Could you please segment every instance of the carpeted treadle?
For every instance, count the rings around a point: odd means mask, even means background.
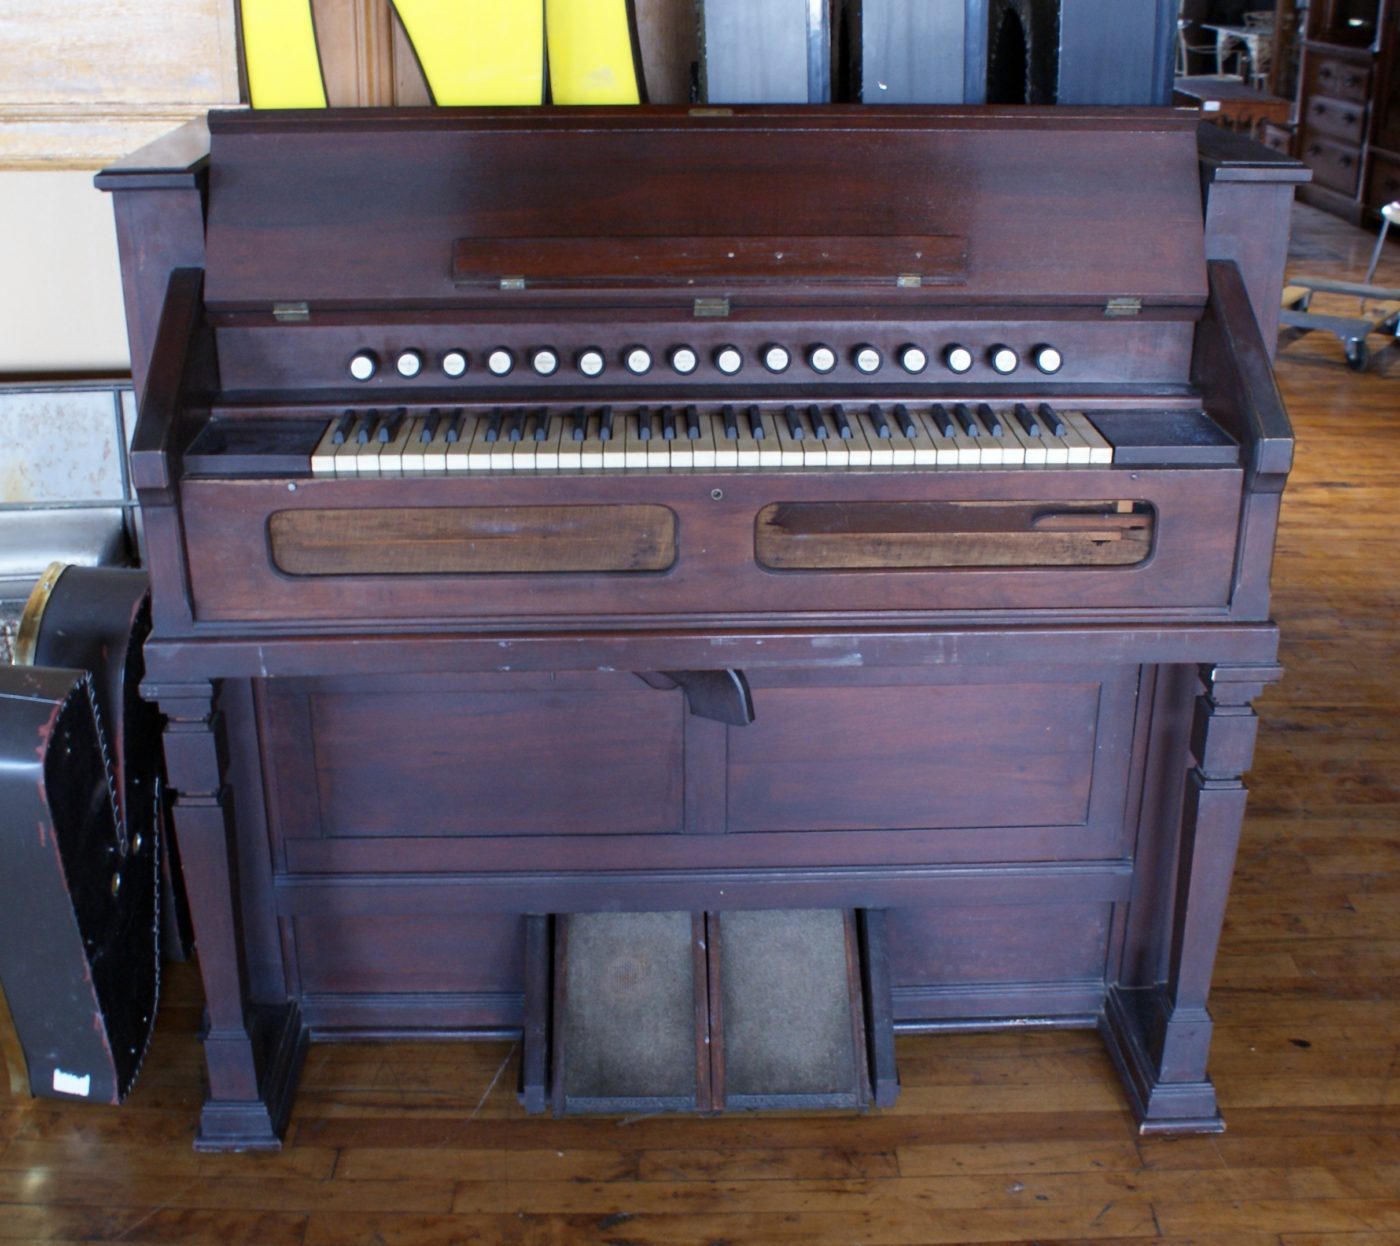
[[[853,1013],[845,915],[839,910],[726,912],[719,915],[719,976],[722,1006],[725,1099],[727,1107],[784,1106],[775,1099],[789,1099],[791,1106],[857,1106],[863,1101]],[[749,1099],[762,1099],[763,1104],[743,1102]]]
[[[575,914],[564,917],[566,945],[561,1014],[558,1020],[563,1056],[563,1112],[693,1108],[696,1104],[696,1010],[692,914],[676,913]]]

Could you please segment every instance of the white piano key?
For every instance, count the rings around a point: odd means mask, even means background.
[[[727,434],[727,429],[721,409],[710,413],[709,419],[716,451],[715,467],[721,470],[739,467],[739,441],[738,437],[731,439]],[[737,409],[734,416],[737,430],[739,417]]]
[[[1079,411],[1069,411],[1059,413],[1066,426],[1079,434],[1089,446],[1091,464],[1110,464],[1113,460],[1113,449],[1083,412]]]
[[[392,418],[398,422],[389,424],[390,438],[387,442],[382,442],[378,459],[378,470],[381,475],[401,475],[403,471],[403,456],[409,441],[412,422],[405,413]]]
[[[777,412],[763,412],[760,408],[758,417],[763,433],[762,439],[755,436],[758,447],[758,466],[762,468],[780,468],[783,464],[782,448],[776,430]]]
[[[1089,465],[1091,461],[1091,447],[1081,433],[1061,418],[1060,426],[1061,430],[1060,438],[1066,445],[1068,456],[1069,466],[1082,466]]]
[[[423,437],[427,431],[428,417],[419,416],[408,420],[408,436],[401,457],[401,471],[406,475],[420,475],[425,469],[425,460],[426,442]]]
[[[355,432],[350,443],[351,453],[348,464],[353,474],[362,475],[377,475],[380,444],[377,439],[377,431],[382,419],[376,412],[363,418],[361,425]],[[341,455],[337,459],[338,467]]]
[[[935,454],[935,465],[942,467],[957,466],[960,462],[960,450],[953,436],[945,431],[939,416],[931,410],[921,410],[920,414]],[[943,418],[951,422],[953,416],[944,408]]]
[[[789,427],[787,410],[771,412],[773,429],[777,435],[779,450],[779,466],[793,468],[805,466],[806,461],[804,451],[807,435],[805,428],[801,439],[794,436]],[[799,414],[796,419],[802,420]]]
[[[496,419],[494,414],[482,413],[477,416],[471,425],[469,441],[467,437],[467,429],[463,430],[462,443],[465,443],[463,454],[463,465],[466,470],[474,472],[485,472],[491,470],[491,457],[494,444],[494,440],[487,441],[488,433],[494,424],[498,432],[501,421]],[[449,452],[449,470],[452,466],[453,455]]]
[[[518,472],[528,472],[536,469],[539,444],[535,435],[544,412],[539,408],[526,411],[519,422],[521,432],[520,439],[513,443],[511,459],[511,470]]]
[[[845,440],[848,462],[851,467],[867,467],[872,465],[873,458],[871,445],[861,421],[852,409],[845,412],[846,423],[850,434]]]
[[[715,426],[709,418],[702,414],[699,423],[699,436],[688,443],[692,448],[693,464],[696,469],[709,470],[714,469],[718,463],[718,454]]]
[[[425,470],[429,473],[446,473],[449,469],[449,452],[464,441],[469,444],[474,423],[473,418],[460,411],[443,412],[436,434],[425,452]]]
[[[642,470],[647,467],[649,442],[640,437],[640,424],[635,410],[618,417],[624,431],[624,456],[623,467],[628,470]]]
[[[517,407],[504,410],[499,426],[496,439],[489,443],[487,469],[493,473],[511,472],[514,468],[514,458],[516,443],[511,440],[510,433],[512,426],[518,426],[523,419],[523,411]]]
[[[601,466],[603,470],[622,470],[626,464],[626,416],[620,411],[612,411],[610,433],[606,440],[602,439],[603,418],[599,416],[599,438],[601,445]]]
[[[831,407],[823,407],[822,412],[823,419],[828,431],[828,436],[824,443],[827,466],[833,468],[844,468],[850,466],[850,444],[846,439],[842,438]]]
[[[310,459],[310,469],[313,475],[334,475],[336,471],[336,455],[341,443],[336,440],[337,433],[341,428],[345,417],[338,417],[329,422]]]
[[[891,406],[884,410],[890,432],[889,440],[896,466],[913,466],[917,460],[915,440],[905,434],[895,407]],[[914,429],[917,433],[917,424]]]
[[[805,435],[801,442],[804,467],[825,467],[829,465],[827,450],[832,431],[817,407],[817,418],[813,418],[814,408],[809,407],[804,411],[800,410],[799,414],[804,426]],[[817,437],[817,420],[821,420],[822,426],[826,428],[827,438]]]
[[[875,422],[866,409],[848,410],[853,433],[858,424],[866,439],[869,449],[869,463],[873,466],[893,466],[895,461],[892,439],[880,436]]]
[[[647,442],[646,461],[645,467],[649,470],[667,470],[671,467],[672,451],[672,443],[666,440],[663,433],[661,411],[655,407],[652,411],[652,426],[651,439]]]
[[[600,436],[601,414],[595,411],[588,416],[585,439],[579,444],[580,458],[580,467],[584,470],[604,470],[605,452],[612,443],[603,441]]]
[[[934,439],[930,423],[925,413],[911,405],[908,409],[917,431],[917,435],[911,439],[914,447],[914,465],[922,467],[932,467],[938,464],[938,446]]]
[[[1001,433],[995,438],[1001,450],[1001,464],[1006,467],[1021,467],[1026,464],[1027,446],[1021,427],[1012,408],[1008,407],[996,411],[997,417],[1000,421]]]
[[[557,472],[561,464],[561,452],[566,421],[563,412],[552,413],[543,438],[535,440],[535,469],[539,471]]]
[[[734,443],[738,455],[737,462],[739,467],[758,467],[760,463],[760,451],[761,443],[753,436],[752,421],[748,407],[736,411],[736,419],[738,435]]]
[[[1002,436],[1005,430],[1005,424],[1000,415],[987,404],[979,404],[972,409],[980,429],[978,440],[980,449],[979,464],[983,466],[1002,466],[1005,460]]]
[[[1006,425],[1019,441],[1023,449],[1022,465],[1033,468],[1044,467],[1047,462],[1047,448],[1045,440],[1045,429],[1038,419],[1033,422],[1037,430],[1034,434],[1027,431],[1021,423],[1014,409],[1009,409],[1006,413]]]

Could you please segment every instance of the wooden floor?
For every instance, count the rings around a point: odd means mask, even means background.
[[[0,1240],[350,1245],[478,1242],[529,1245],[576,1243],[766,1244],[1127,1241],[1286,1246],[1372,1246],[1400,1242],[1400,522],[1400,351],[1388,351],[1365,376],[1346,371],[1337,340],[1317,334],[1285,347],[1278,373],[1300,437],[1274,580],[1288,678],[1265,696],[1252,800],[1211,1006],[1218,1023],[1211,1067],[1230,1129],[1219,1138],[1139,1139],[1097,1036],[1068,1032],[901,1038],[898,1052],[905,1091],[896,1109],[856,1119],[799,1117],[559,1122],[524,1118],[513,1099],[516,1053],[510,1044],[313,1046],[282,1155],[196,1157],[190,1146],[200,1095],[197,981],[186,967],[171,972],[152,1057],[129,1106],[111,1111],[0,1098]],[[1292,270],[1356,276],[1364,267],[1372,237],[1300,209]],[[1383,277],[1400,286],[1400,247],[1391,247]]]

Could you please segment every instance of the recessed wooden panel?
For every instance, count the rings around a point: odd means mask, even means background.
[[[1146,560],[1151,550],[1154,521],[1151,509],[1128,501],[1096,503],[905,502],[893,503],[775,503],[760,510],[755,525],[755,556],[761,565],[776,570],[905,569],[967,567],[1129,566]]]
[[[310,696],[309,708],[322,832],[328,835],[459,835],[633,833],[679,830],[682,824],[681,767],[683,701],[680,695],[649,689],[637,682],[636,691],[475,693],[446,691],[363,694],[325,692]]]
[[[896,989],[998,984],[1071,982],[1103,978],[1113,906],[1101,903],[889,910],[887,920],[891,976]]]
[[[412,507],[278,511],[268,518],[273,563],[280,571],[297,576],[623,572],[663,571],[676,558],[676,517],[668,507],[651,505],[599,505],[591,506]]]
[[[310,993],[389,994],[416,992],[517,992],[523,989],[523,917],[512,914],[456,914],[448,916],[299,917],[293,927],[302,989]]]
[[[1009,683],[971,686],[778,688],[755,691],[756,722],[729,734],[729,823],[731,830],[995,827],[1083,824],[1087,820],[1099,718],[1099,683]]]
[[[463,238],[455,242],[452,260],[454,282],[460,285],[497,285],[503,277],[524,278],[527,288],[576,285],[639,287],[686,285],[694,282],[732,285],[797,280],[819,284],[865,283],[892,286],[900,275],[917,276],[925,284],[961,284],[967,273],[967,242],[965,237],[856,235],[837,237],[693,236],[689,237]]]

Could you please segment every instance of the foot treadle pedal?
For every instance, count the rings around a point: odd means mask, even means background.
[[[773,1109],[856,1109],[892,1103],[897,1092],[883,912],[843,910],[773,910],[718,913],[600,913],[557,915],[550,940],[546,918],[530,918],[528,925],[525,1045],[521,1097],[528,1111],[542,1111],[548,1103],[556,1114]]]

